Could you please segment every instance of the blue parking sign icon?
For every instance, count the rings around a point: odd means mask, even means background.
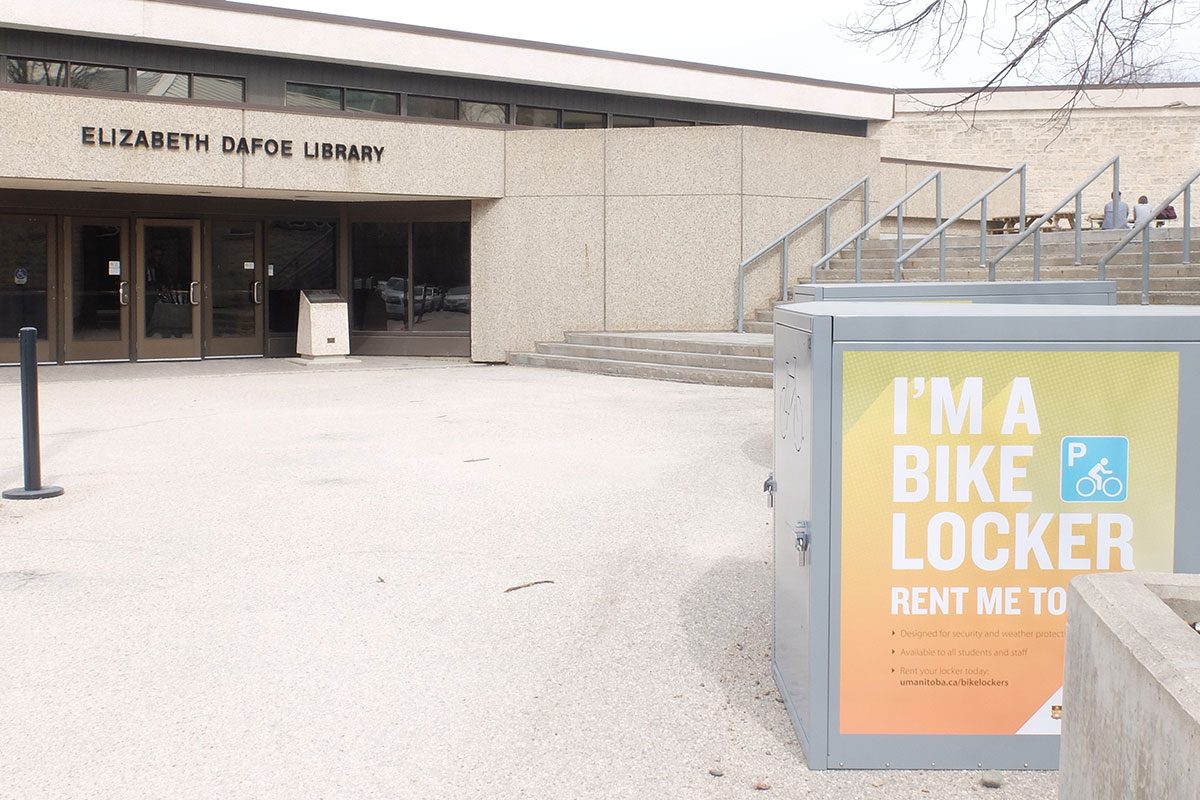
[[[1064,502],[1122,502],[1127,499],[1129,476],[1128,439],[1123,436],[1069,436],[1062,439],[1060,470],[1060,496]]]

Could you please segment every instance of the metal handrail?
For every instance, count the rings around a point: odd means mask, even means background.
[[[1098,261],[1098,273],[1101,280],[1105,279],[1108,263],[1122,250],[1141,233],[1143,237],[1142,260],[1142,305],[1149,304],[1150,258],[1150,225],[1180,194],[1184,194],[1183,229],[1183,247],[1182,262],[1186,265],[1190,264],[1191,185],[1200,178],[1200,170],[1197,170],[1172,193],[1157,205],[1149,217],[1136,225],[1113,247]],[[1118,206],[1114,202],[1114,216]]]
[[[861,186],[863,193],[863,219],[865,223],[869,213],[869,176],[862,176],[822,206],[810,214],[780,237],[759,250],[740,264],[738,271],[738,285],[737,333],[743,333],[745,322],[745,276],[748,269],[753,263],[782,245],[781,294],[781,301],[788,300],[789,264],[787,241],[794,235],[813,222],[819,217],[823,217],[823,253],[828,251],[830,238],[831,212],[832,208]]]
[[[1113,156],[1064,197],[1061,202],[1029,225],[1026,230],[988,262],[988,281],[995,281],[996,268],[1000,261],[1032,235],[1034,239],[1033,254],[1033,280],[1040,280],[1041,239],[1041,227],[1073,199],[1075,203],[1074,227],[1075,237],[1075,266],[1082,264],[1082,192],[1111,167],[1113,171],[1113,191],[1114,215],[1120,196],[1120,156]]]
[[[928,234],[897,258],[896,265],[897,281],[906,261],[936,237],[939,239],[939,281],[945,281],[946,269],[945,236],[947,229],[960,220],[975,206],[980,206],[980,267],[986,266],[986,225],[988,217],[987,208],[988,198],[1011,178],[1016,174],[1020,174],[1019,232],[1023,232],[1026,213],[1027,181],[1027,164],[1023,163],[1014,167],[990,186],[965,204],[961,209],[937,226]]]
[[[942,177],[941,170],[935,170],[878,215],[861,226],[855,233],[832,249],[828,249],[826,253],[811,266],[811,280],[815,283],[817,270],[825,266],[833,257],[852,244],[855,246],[855,282],[862,283],[862,241],[866,233],[894,211],[898,211],[897,222],[897,257],[903,242],[903,205],[919,191],[931,182],[935,183],[935,203],[936,223],[941,224]]]

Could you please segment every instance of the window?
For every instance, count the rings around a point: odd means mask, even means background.
[[[69,85],[73,88],[118,92],[128,92],[128,69],[121,67],[112,67],[72,63],[69,67]]]
[[[7,62],[7,80],[12,83],[53,86],[66,86],[66,66],[64,62],[8,57]]]
[[[138,69],[136,73],[135,88],[136,93],[145,95],[184,98],[190,97],[190,76],[186,74],[144,70]]]
[[[268,265],[268,328],[271,333],[295,333],[297,329],[300,291],[308,289],[335,289],[337,285],[337,244],[336,223],[326,220],[274,221],[267,226],[264,250],[265,259]]]
[[[351,224],[351,260],[353,267],[352,296],[351,300],[352,326],[353,331],[409,331],[411,322],[408,305],[409,266],[408,249],[409,224],[404,222],[356,222]]]
[[[406,113],[410,116],[445,119],[458,119],[457,101],[453,99],[410,95],[407,99]]]
[[[198,75],[192,75],[192,98],[196,99],[240,103],[245,101],[245,83],[243,79],[229,77]]]
[[[559,128],[559,111],[552,109],[538,108],[519,106],[516,113],[516,125],[551,128]]]
[[[603,128],[607,127],[606,114],[600,113],[569,111],[564,110],[562,113],[562,127],[565,129],[588,129]]]
[[[654,119],[654,127],[687,127],[694,126],[694,123],[689,121],[684,121],[664,119]]]
[[[285,105],[291,107],[305,107],[338,110],[342,109],[342,88],[292,83],[286,83]]]
[[[638,117],[619,115],[613,115],[613,128],[649,127],[653,125],[653,120],[649,118]]]
[[[470,101],[461,101],[459,118],[464,121],[494,124],[505,124],[507,120],[507,106],[499,104]]]
[[[346,110],[369,113],[395,115],[399,115],[399,99],[398,95],[388,93],[354,89],[345,89],[345,106]]]

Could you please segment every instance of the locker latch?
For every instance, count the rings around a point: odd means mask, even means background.
[[[810,542],[809,521],[801,521],[794,524],[795,542],[796,549],[802,553],[807,553]]]
[[[764,482],[763,487],[764,492],[768,493],[768,507],[773,509],[774,501],[774,494],[777,488],[773,473],[770,473]]]

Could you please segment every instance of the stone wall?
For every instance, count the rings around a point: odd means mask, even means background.
[[[928,159],[1010,167],[1024,161],[1029,165],[1029,212],[1041,213],[1049,209],[1111,156],[1120,154],[1122,195],[1131,206],[1142,193],[1155,205],[1200,166],[1200,138],[1194,133],[1200,120],[1200,107],[1144,107],[1140,108],[1079,108],[1071,115],[1068,127],[1057,127],[1050,120],[1051,109],[979,111],[975,114],[900,112],[889,122],[872,124],[870,135],[880,145],[881,156],[915,160]],[[1085,195],[1084,213],[1100,213],[1111,192],[1111,175],[1098,180]],[[1182,199],[1174,205],[1182,215]]]

